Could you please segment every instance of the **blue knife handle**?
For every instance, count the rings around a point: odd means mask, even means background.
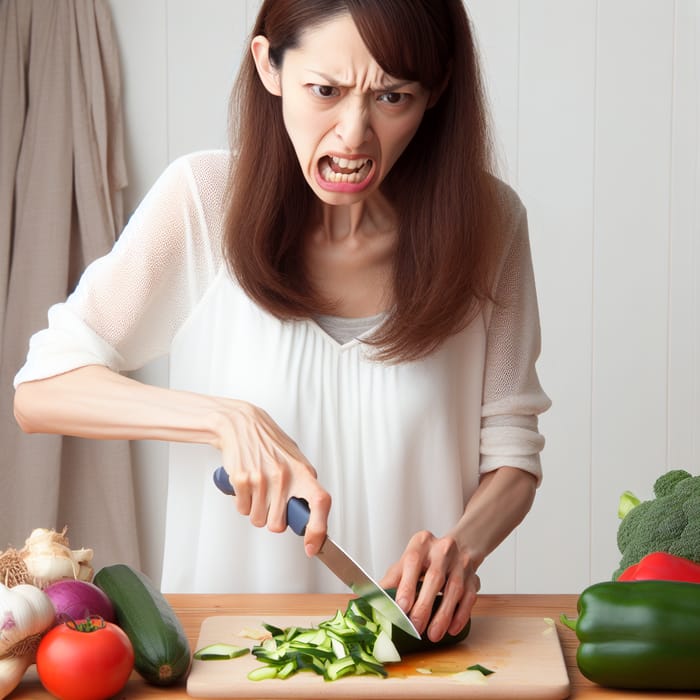
[[[310,517],[310,513],[308,502],[304,499],[293,497],[288,500],[286,516],[288,525],[297,535],[303,536]],[[235,495],[235,491],[230,481],[229,476],[224,467],[220,466],[214,471],[213,478],[215,484],[219,490],[228,495]]]

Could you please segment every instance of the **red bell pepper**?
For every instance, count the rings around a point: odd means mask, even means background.
[[[693,583],[700,583],[700,563],[665,552],[653,552],[642,558],[638,563],[627,568],[616,580],[621,581],[660,580],[673,581],[681,581]]]

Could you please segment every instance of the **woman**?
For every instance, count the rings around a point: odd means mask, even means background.
[[[444,591],[442,603],[426,633],[435,640],[464,626],[479,588],[478,566],[526,515],[541,477],[537,417],[549,404],[536,377],[539,324],[524,208],[514,193],[491,175],[485,113],[470,27],[461,0],[265,0],[233,95],[232,153],[202,152],[177,160],[163,174],[134,215],[111,253],[89,266],[72,297],[49,311],[49,327],[32,338],[27,362],[16,377],[16,416],[23,429],[99,438],[154,439],[172,442],[162,588],[166,591],[280,591],[343,590],[319,564],[307,560],[293,535],[271,535],[285,530],[285,505],[291,495],[307,499],[312,513],[304,540],[306,555],[316,554],[327,531],[387,586],[397,586],[397,599],[423,634],[436,593]],[[149,387],[121,375],[166,352],[170,356],[171,388]],[[226,467],[236,491],[235,508],[212,487],[211,472],[220,463]]]

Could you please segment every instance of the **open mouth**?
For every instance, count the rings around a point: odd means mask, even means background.
[[[357,159],[350,159],[334,156],[324,156],[319,163],[319,171],[322,178],[329,183],[339,183],[358,184],[364,181],[370,173],[373,165],[373,161],[367,158]]]

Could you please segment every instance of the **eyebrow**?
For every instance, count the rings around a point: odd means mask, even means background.
[[[396,91],[408,85],[414,84],[418,81],[408,80],[404,80],[383,84],[371,89],[376,90],[380,90],[388,92]],[[345,84],[326,74],[312,69],[306,69],[311,73],[319,77],[329,85],[336,87],[352,87],[352,86]]]

